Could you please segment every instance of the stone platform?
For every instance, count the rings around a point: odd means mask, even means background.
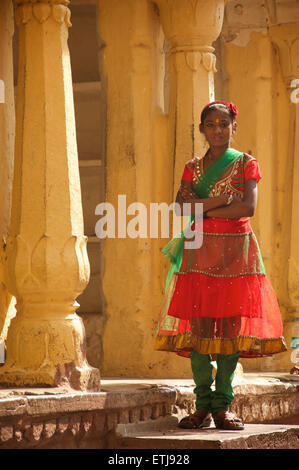
[[[213,424],[208,428],[196,430],[185,430],[177,427],[178,421],[175,417],[158,418],[156,421],[151,423],[127,424],[128,425],[121,424],[117,426],[116,433],[110,437],[110,448],[123,449],[237,449],[299,449],[299,425],[257,424],[246,424],[244,430],[239,431],[217,430]]]
[[[271,443],[276,442],[276,448],[299,448],[298,440],[299,420],[299,377],[281,373],[246,374],[234,380],[235,400],[232,409],[238,413],[247,424],[244,431],[223,434],[212,428],[199,432],[178,430],[176,422],[194,409],[193,381],[176,379],[151,379],[103,378],[101,382],[101,392],[76,392],[67,388],[19,389],[0,389],[0,449],[57,449],[172,448],[232,448],[254,448],[263,441],[265,448],[271,447]]]

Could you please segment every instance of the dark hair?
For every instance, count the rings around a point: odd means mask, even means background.
[[[224,103],[212,103],[204,108],[201,114],[201,124],[203,124],[206,118],[210,112],[217,110],[222,111],[225,109],[228,111],[232,121],[233,123],[235,120],[235,114],[231,108]]]

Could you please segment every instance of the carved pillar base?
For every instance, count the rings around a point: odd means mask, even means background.
[[[84,328],[81,318],[73,313],[56,318],[58,306],[53,304],[55,311],[52,318],[43,319],[37,312],[37,318],[27,317],[13,319],[10,327],[7,345],[9,356],[5,366],[1,368],[0,381],[1,385],[24,387],[25,386],[56,386],[67,385],[77,390],[99,390],[100,375],[98,370],[89,366],[85,359],[85,351]],[[35,309],[40,310],[46,307],[37,305]],[[49,313],[49,305],[46,309]]]

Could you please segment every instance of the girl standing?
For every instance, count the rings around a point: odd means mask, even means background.
[[[210,424],[212,416],[217,429],[243,429],[243,421],[228,411],[234,397],[232,385],[233,376],[239,357],[262,357],[285,351],[281,314],[275,293],[266,275],[258,243],[250,225],[250,219],[254,214],[257,202],[257,184],[261,178],[260,168],[254,156],[230,148],[231,137],[236,130],[237,107],[233,104],[217,101],[208,104],[202,111],[200,129],[209,144],[209,149],[203,158],[195,157],[186,163],[176,201],[182,208],[184,203],[191,203],[191,215],[195,215],[195,203],[203,204],[203,243],[199,249],[184,248],[184,236],[172,240],[162,251],[171,261],[172,265],[167,281],[166,293],[157,332],[155,349],[175,352],[180,355],[191,358],[191,366],[196,387],[196,412],[184,418],[178,426],[186,428],[199,428]],[[215,382],[215,391],[210,390],[213,380],[211,360],[216,357],[217,371]]]

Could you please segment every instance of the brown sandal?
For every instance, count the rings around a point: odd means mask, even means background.
[[[244,425],[241,419],[236,416],[235,414],[230,412],[226,410],[222,410],[212,415],[214,416],[213,417],[216,429],[231,430],[240,430],[244,429]]]
[[[198,410],[196,412],[184,418],[180,421],[178,425],[180,428],[189,429],[199,429],[205,427],[209,427],[212,421],[212,417],[211,413],[207,413],[206,411]]]

